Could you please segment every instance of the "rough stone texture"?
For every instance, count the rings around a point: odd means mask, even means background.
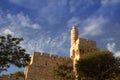
[[[44,54],[38,53],[40,52],[35,52],[33,55],[32,59],[29,66],[26,66],[25,72],[26,78],[25,76],[26,80],[57,80],[54,75],[54,69],[55,69],[57,65],[63,64],[65,62],[71,63],[69,64],[72,65],[72,62],[70,58],[62,57],[57,56],[57,55]]]
[[[70,57],[73,61],[73,67],[74,71],[76,71],[75,66],[75,65],[80,58],[81,57],[83,57],[81,56],[89,52],[95,51],[97,49],[96,44],[96,42],[94,41],[81,38],[78,37],[78,31],[76,27],[77,26],[73,26],[71,30],[71,39],[70,37],[71,44],[70,53]]]

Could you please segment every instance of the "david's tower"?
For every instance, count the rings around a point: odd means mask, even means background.
[[[83,55],[94,51],[97,50],[96,43],[95,41],[85,39],[81,38],[78,37],[78,31],[76,27],[77,26],[73,26],[71,30],[70,39],[70,45],[71,43],[70,50],[70,58],[72,59],[73,63],[73,70],[75,73],[77,79],[77,73],[75,65],[77,64],[77,62]]]
[[[71,43],[70,54],[70,58],[73,60],[75,56],[75,49],[76,41],[78,38],[78,31],[76,27],[77,26],[73,26],[71,30],[70,43]]]
[[[75,43],[78,38],[78,31],[76,27],[77,26],[73,26],[71,30],[71,46],[75,44]]]
[[[79,44],[77,42],[79,38],[78,37],[78,31],[76,27],[77,26],[73,26],[71,30],[71,32],[70,36],[71,34],[70,39],[71,46],[70,49],[70,58],[74,61],[77,55],[76,54],[76,50],[78,53],[78,48],[77,44]]]
[[[77,59],[78,61],[80,57],[79,49],[77,43],[78,45],[77,41],[79,40],[78,35],[78,31],[76,27],[77,26],[73,26],[71,30],[70,43],[71,43],[70,52],[70,57],[73,61],[73,70],[76,71],[75,67]]]

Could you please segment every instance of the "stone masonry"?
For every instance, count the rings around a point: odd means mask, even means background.
[[[72,66],[72,62],[70,58],[68,58],[60,56],[55,55],[45,54],[44,53],[42,54],[38,52],[35,52],[33,55],[32,59],[29,66],[26,66],[25,71],[25,76],[26,74],[25,79],[26,80],[57,80],[55,76],[54,75],[54,70],[57,66],[66,62],[70,63],[71,67]]]

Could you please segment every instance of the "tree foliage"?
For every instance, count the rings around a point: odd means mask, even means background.
[[[15,77],[17,77],[15,78],[22,77],[24,78],[25,76],[23,71],[18,71],[10,75]]]
[[[23,41],[23,38],[17,38],[10,36],[12,35],[8,35],[6,36],[0,36],[0,72],[4,70],[7,70],[8,67],[10,67],[10,64],[13,64],[18,67],[24,67],[27,63],[27,61],[30,61],[30,57],[28,53],[27,55],[25,52],[25,48],[24,50],[20,45],[20,42]]]
[[[57,66],[55,70],[54,71],[54,75],[55,75],[57,80],[74,80],[75,78],[73,71],[73,69],[72,65],[71,65],[68,63],[64,63],[62,64]]]
[[[11,74],[3,74],[0,76],[0,80],[8,80],[6,79],[11,80],[21,80],[22,78],[22,80],[26,77],[25,76],[23,71],[18,71],[16,72],[15,72]]]
[[[97,80],[104,80],[108,78],[113,77],[113,76],[117,71],[119,74],[119,70],[120,68],[118,68],[119,64],[119,60],[118,60],[112,55],[114,54],[108,51],[94,51],[96,52],[86,54],[83,56],[81,58],[76,65],[77,70],[79,77],[79,78],[84,76],[84,77],[88,78],[87,77]]]

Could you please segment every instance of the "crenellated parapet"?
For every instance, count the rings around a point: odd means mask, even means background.
[[[38,79],[45,80],[54,80],[54,76],[55,78],[54,74],[54,70],[58,65],[63,64],[67,62],[68,63],[72,66],[72,60],[70,58],[62,56],[58,56],[53,54],[42,53],[38,52],[34,52],[32,57],[31,60],[30,65],[28,66],[26,66],[25,73],[26,80],[40,80]]]
[[[31,59],[30,65],[33,64],[37,64],[37,61],[39,64],[39,60],[42,59],[43,61],[49,59],[49,60],[56,59],[59,61],[63,61],[61,60],[65,61],[63,60],[67,61],[65,60],[69,61],[71,59],[69,57],[61,56],[60,56],[53,54],[42,53],[38,52],[34,52],[34,53]]]

